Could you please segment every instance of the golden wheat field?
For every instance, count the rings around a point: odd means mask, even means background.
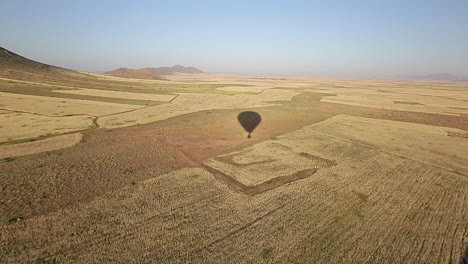
[[[277,78],[208,74],[174,74],[159,80],[128,79],[105,75],[59,70],[45,74],[39,70],[10,67],[0,68],[0,221],[0,254],[2,263],[456,263],[468,241],[468,84],[459,82],[399,81],[311,78]],[[249,139],[236,117],[243,111],[255,111],[263,119]]]

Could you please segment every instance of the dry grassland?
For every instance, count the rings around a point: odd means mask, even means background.
[[[466,83],[288,78],[199,74],[181,74],[166,76],[161,80],[140,80],[62,70],[43,71],[33,65],[29,68],[0,68],[0,209],[0,255],[5,263],[353,263],[456,263],[468,241],[468,96]],[[259,111],[263,119],[250,140],[237,122],[237,113],[245,110]]]
[[[224,87],[216,88],[216,90],[224,91],[228,91],[247,92],[251,92],[258,93],[262,92],[267,89],[271,89],[275,87],[272,86],[268,87],[269,86],[228,86]]]
[[[43,261],[94,263],[110,262],[117,263],[139,262],[182,263],[264,263],[456,263],[468,238],[468,181],[459,175],[438,166],[407,158],[405,152],[397,150],[393,153],[381,150],[378,142],[353,142],[340,132],[338,120],[349,121],[348,116],[340,116],[334,119],[315,124],[281,136],[274,143],[288,147],[295,153],[308,153],[334,161],[336,165],[319,169],[314,175],[253,196],[235,191],[202,168],[187,168],[150,179],[105,195],[75,207],[19,221],[15,224],[1,227],[0,244],[9,246],[0,248],[5,261],[12,263]],[[434,144],[439,145],[446,137],[439,128],[409,129],[404,133],[412,135],[405,144],[419,144],[418,137],[440,137]],[[366,120],[351,125],[367,138],[376,137],[372,129],[381,130],[380,121]],[[403,128],[399,122],[389,122],[383,126],[396,130]],[[251,156],[245,160],[240,157],[237,161],[241,163],[257,159]],[[331,124],[336,125],[326,134],[322,131]],[[427,146],[428,150],[437,150],[438,146]],[[438,154],[428,151],[429,156]]]
[[[47,116],[25,113],[19,113],[13,112],[13,113],[0,114],[0,142],[17,140],[22,139],[36,138],[42,136],[47,136],[93,128],[94,126],[93,121],[93,117],[84,115],[69,116],[61,117]]]
[[[65,148],[71,147],[77,144],[82,140],[83,136],[81,133],[74,133],[72,134],[60,135],[55,137],[43,139],[43,140],[27,142],[18,144],[6,145],[0,145],[0,159],[29,155],[44,152],[57,150]]]
[[[346,140],[376,147],[382,151],[402,156],[409,159],[443,168],[446,170],[468,177],[468,141],[462,138],[452,137],[448,137],[449,133],[465,133],[465,131],[457,129],[408,123],[358,117],[339,115],[327,120],[313,126],[314,131],[339,137]]]
[[[271,106],[275,104],[268,102],[279,101],[289,101],[299,92],[281,89],[269,89],[257,95],[238,94],[234,95],[210,94],[179,93],[177,97],[170,103],[157,106],[149,107],[129,112],[99,118],[98,122],[101,127],[111,128],[122,127],[153,122],[181,115],[205,110],[224,109],[250,108]]]
[[[94,101],[78,100],[59,98],[41,96],[25,95],[0,92],[0,108],[21,112],[26,112],[40,114],[50,116],[84,115],[98,116],[105,115],[141,108],[143,106],[120,104]]]
[[[172,82],[183,83],[217,84],[221,84],[222,87],[231,86],[249,86],[289,88],[305,88],[320,84],[322,81],[331,82],[336,81],[331,79],[322,79],[300,78],[289,78],[267,77],[247,76],[237,75],[215,74],[206,75],[206,74],[177,74],[175,75],[163,76],[168,80]]]
[[[226,86],[233,88],[228,83],[236,80],[208,76],[208,83],[213,79],[219,79],[219,84],[189,84],[175,81],[147,80],[141,81],[110,77],[93,74],[78,74],[67,73],[65,77],[72,78],[67,81],[58,75],[44,75],[25,72],[17,74],[16,79],[2,78],[4,83],[0,84],[1,90],[6,92],[0,92],[0,112],[7,113],[11,111],[22,113],[67,117],[62,124],[67,124],[71,116],[81,116],[76,118],[89,119],[80,115],[88,115],[95,118],[95,124],[108,128],[129,126],[162,120],[180,115],[206,110],[219,109],[227,109],[270,106],[269,101],[279,101],[290,100],[298,92],[281,89],[270,89],[257,96],[246,94],[225,95],[221,93],[229,93],[246,92],[240,90],[236,91],[231,89],[216,92],[215,88]],[[49,128],[47,121],[42,128],[36,129],[25,134],[21,132],[13,136],[6,133],[3,138],[21,139],[28,135],[34,138],[48,134],[57,134],[57,132],[71,131],[70,126],[66,125],[61,129],[56,125]],[[18,121],[4,116],[3,130],[13,131],[18,124],[36,128],[38,124],[22,124],[20,119],[17,125],[8,123]],[[261,91],[274,86],[256,86],[241,84],[238,88],[246,87],[253,91]],[[73,126],[78,130],[95,127],[90,125],[84,125],[78,122]],[[174,91],[185,91],[176,95],[162,94]],[[168,105],[156,105],[152,102],[168,102]],[[90,89],[76,89],[89,84]],[[41,120],[48,119],[42,116]],[[216,94],[206,93],[212,91]],[[100,89],[95,88],[98,84]]]
[[[85,95],[101,97],[114,98],[130,99],[141,100],[160,101],[167,102],[173,99],[176,95],[155,94],[139,93],[125,92],[105,90],[87,89],[80,89],[78,90],[54,90],[51,92],[65,93],[70,94]]]
[[[392,92],[386,92],[374,90],[358,89],[351,88],[346,90],[340,89],[329,89],[337,94],[337,96],[332,96],[321,99],[325,102],[345,104],[375,108],[404,111],[430,113],[449,115],[453,115],[468,114],[466,110],[455,109],[450,107],[468,107],[468,102],[456,100],[457,99],[435,97],[431,96],[408,94],[400,94]],[[418,104],[400,104],[394,102],[396,101],[402,101],[402,100],[416,103]]]
[[[279,144],[274,141],[266,141],[244,150],[215,157],[204,164],[219,171],[246,186],[252,186],[264,183],[268,183],[274,178],[291,176],[300,173],[304,173],[308,176],[312,175],[318,168],[332,165],[332,162],[316,157],[308,153],[298,153],[291,151],[288,147]]]
[[[467,109],[459,109],[468,107],[468,96],[466,92],[466,83],[446,82],[403,81],[356,80],[330,80],[322,82],[320,85],[312,87],[313,90],[319,89],[335,93],[338,96],[322,98],[322,101],[327,102],[393,110],[453,115],[468,114]],[[409,101],[418,104],[408,105],[395,103],[395,101]]]

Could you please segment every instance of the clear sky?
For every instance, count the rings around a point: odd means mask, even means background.
[[[238,0],[226,1],[188,1],[166,0],[126,1],[82,0],[76,1],[56,0],[0,0],[0,46],[32,59],[63,67],[86,71],[101,72],[123,67],[132,68],[170,66],[177,64],[196,67],[209,72],[278,75],[388,77],[404,74],[419,74],[448,73],[468,77],[468,0],[383,0],[273,1]]]

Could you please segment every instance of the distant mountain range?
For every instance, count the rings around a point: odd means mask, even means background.
[[[34,61],[21,56],[4,48],[0,47],[0,72],[2,77],[13,78],[21,72],[26,72],[39,74],[47,76],[56,75],[84,75],[79,72],[50,65]],[[172,67],[149,68],[137,69],[132,69],[122,68],[109,72],[103,73],[105,74],[119,77],[145,79],[161,79],[160,75],[169,75],[177,73],[199,74],[205,72],[193,67],[185,67],[180,65],[176,65]]]
[[[10,51],[4,48],[0,47],[0,76],[14,79],[22,72],[34,73],[39,76],[62,76],[63,78],[80,77],[90,78],[90,76],[76,71],[49,65],[28,59]],[[206,73],[194,67],[185,67],[180,65],[176,65],[171,67],[148,68],[136,69],[120,68],[116,70],[104,73],[104,74],[126,78],[151,79],[161,79],[160,75],[169,75],[177,73],[196,74]],[[468,78],[444,73],[439,74],[421,75],[404,75],[396,76],[395,79],[410,80],[450,81],[468,82]]]
[[[443,73],[438,73],[440,74],[419,75],[403,75],[397,76],[398,79],[413,80],[421,80],[440,81],[458,81],[467,82],[468,80],[467,78],[462,78],[462,77],[451,74]]]
[[[103,74],[109,75],[126,78],[150,79],[160,79],[160,75],[171,75],[176,73],[197,74],[206,73],[194,67],[185,67],[180,65],[176,65],[171,67],[148,68],[136,69],[120,68],[113,71],[107,72]]]

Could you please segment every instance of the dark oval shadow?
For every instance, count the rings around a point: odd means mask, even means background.
[[[256,112],[250,111],[243,111],[245,112],[241,112],[238,116],[238,120],[239,122],[245,130],[249,133],[247,137],[251,139],[251,134],[255,128],[259,125],[262,119],[260,115]]]

